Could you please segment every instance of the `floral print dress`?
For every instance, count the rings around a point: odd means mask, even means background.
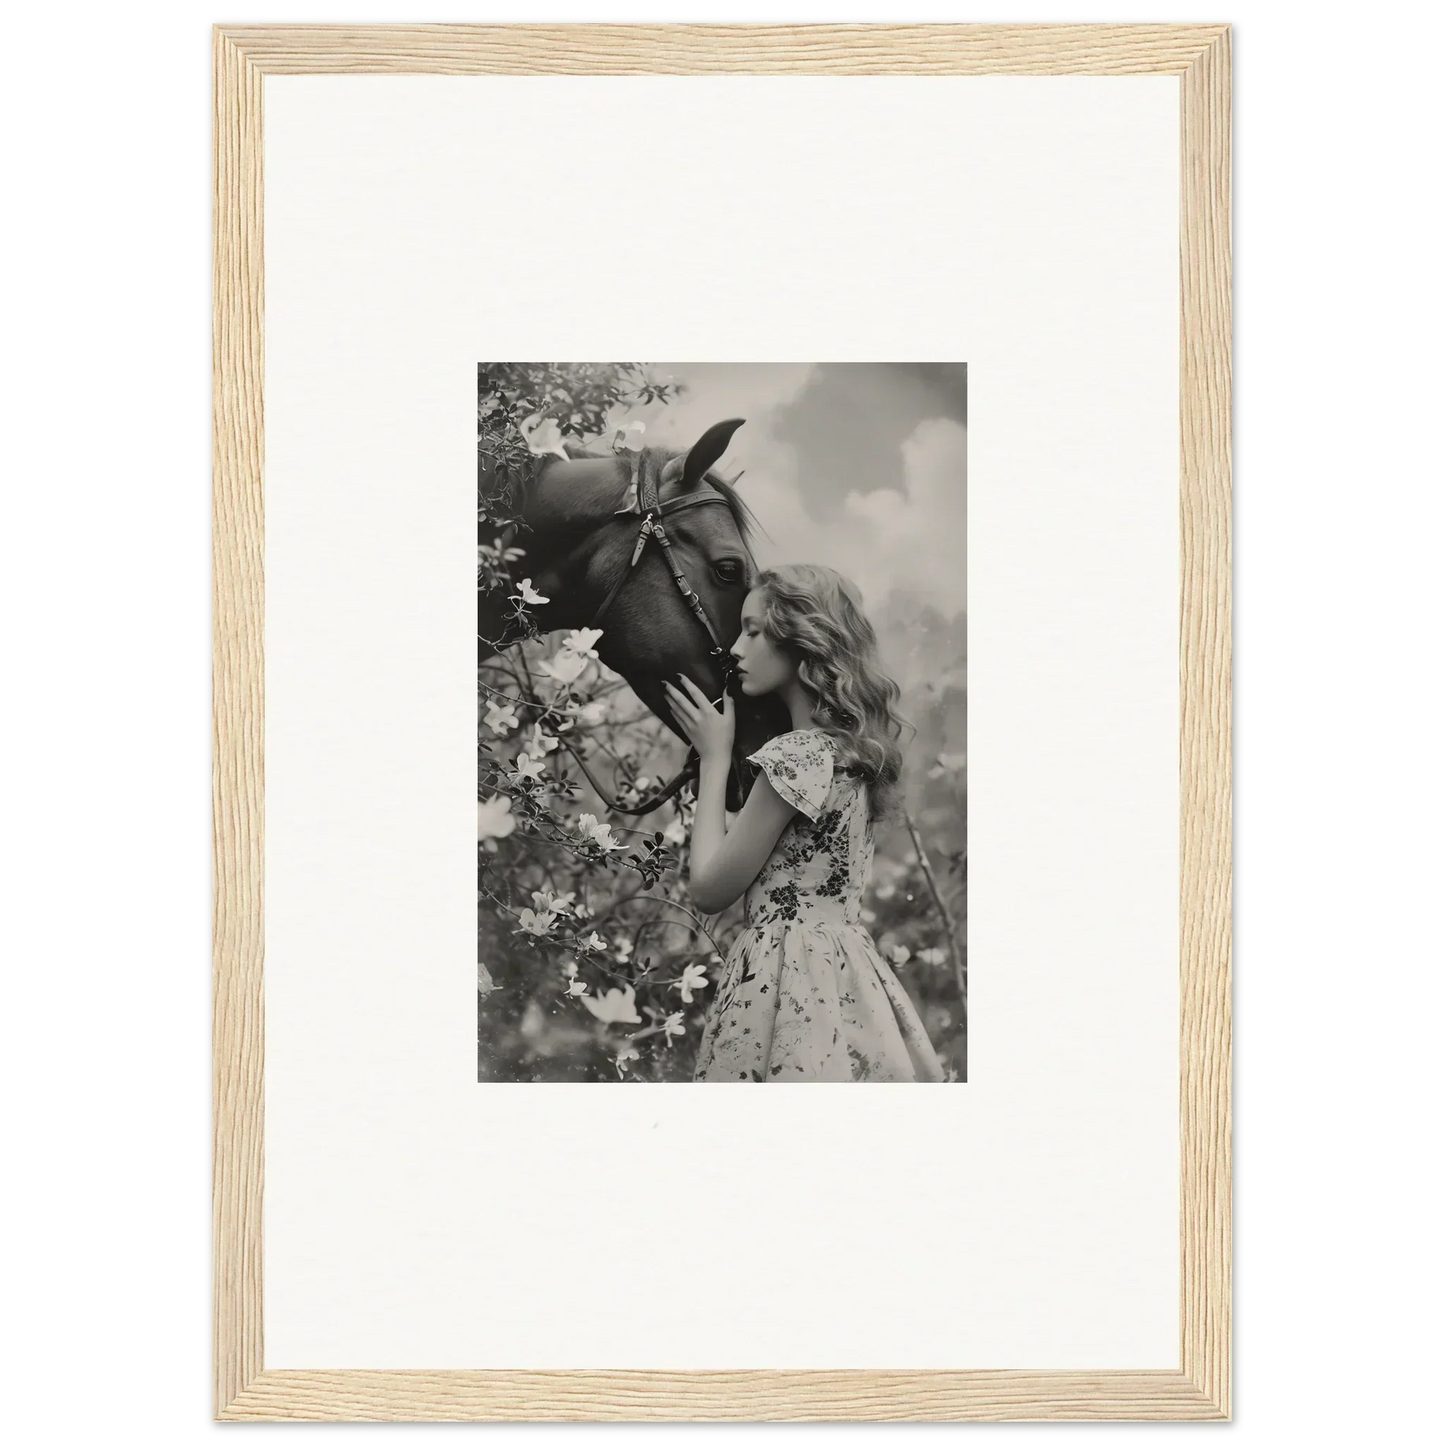
[[[694,1081],[800,1082],[805,1081],[943,1081],[944,1071],[907,992],[880,955],[860,916],[862,895],[874,850],[865,784],[837,767],[833,742],[825,732],[808,729],[783,734],[752,755],[780,796],[798,810],[745,897],[746,926],[729,951],[704,1028],[694,1075]]]

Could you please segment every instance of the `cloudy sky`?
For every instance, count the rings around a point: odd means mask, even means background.
[[[688,393],[676,402],[635,413],[646,422],[646,441],[678,447],[689,445],[710,424],[729,417],[745,417],[717,471],[729,478],[743,471],[739,486],[766,532],[757,545],[759,562],[819,562],[835,567],[857,583],[871,609],[904,595],[954,619],[966,606],[966,397],[962,364],[681,364],[652,366],[656,378],[683,383]]]

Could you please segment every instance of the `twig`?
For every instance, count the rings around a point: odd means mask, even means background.
[[[485,692],[504,699],[510,704],[542,709],[543,713],[554,711],[550,705],[520,697],[489,685],[479,680],[478,685]]]
[[[919,832],[910,813],[904,810],[903,819],[912,842],[924,877],[944,926],[954,973],[959,992],[965,1030],[967,1027],[967,1000],[966,973],[956,927],[951,912],[943,898]]]
[[[527,656],[523,648],[518,647],[511,650],[511,654],[520,671],[519,682],[523,687],[528,698],[534,706],[541,705],[535,685]]]
[[[691,920],[692,924],[711,944],[714,952],[722,954],[723,950],[716,940],[697,915],[682,905],[665,898],[639,893],[617,901],[613,910],[622,903],[641,899],[645,901],[664,905],[678,910]]]
[[[578,749],[565,737],[559,737],[562,746],[575,760],[579,769],[608,813],[619,812],[628,816],[645,816],[655,811],[673,798],[691,780],[691,773],[685,769],[679,772],[669,785],[651,801],[651,805],[644,809],[640,804],[634,807],[624,806],[619,798],[609,798],[583,759]],[[648,830],[630,829],[628,831],[641,833]]]

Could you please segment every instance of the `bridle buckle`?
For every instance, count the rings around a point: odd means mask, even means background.
[[[653,521],[652,516],[650,512],[643,520],[634,548],[629,565],[629,571],[637,566],[649,537],[653,535]]]

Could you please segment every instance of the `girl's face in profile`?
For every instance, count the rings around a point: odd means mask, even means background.
[[[758,697],[772,693],[792,682],[796,676],[796,664],[762,632],[764,594],[759,588],[748,593],[742,610],[740,635],[730,651],[738,663],[737,671],[739,688],[745,696]]]

